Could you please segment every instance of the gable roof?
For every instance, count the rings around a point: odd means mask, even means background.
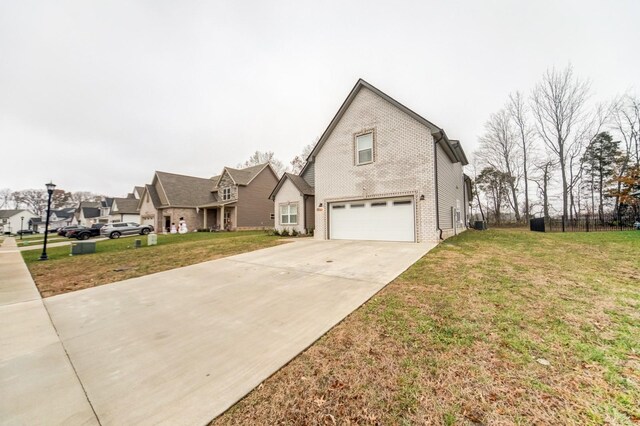
[[[0,218],[9,218],[21,212],[27,211],[28,210],[20,209],[9,209],[5,210],[0,210]]]
[[[275,196],[282,186],[287,179],[289,179],[303,195],[315,195],[315,191],[313,187],[308,184],[301,176],[290,173],[284,173],[273,190],[269,197],[270,199],[275,200]]]
[[[100,203],[101,207],[111,207],[113,202],[113,198],[111,197],[104,197],[101,201]]]
[[[85,219],[86,218],[94,218],[99,217],[101,216],[101,212],[99,207],[82,207],[82,213]]]
[[[65,218],[65,219],[69,218],[73,216],[75,212],[75,209],[71,208],[72,209],[66,208],[68,209],[63,209],[51,210],[51,214],[55,214],[58,218]]]
[[[359,79],[324,132],[307,158],[307,162],[300,173],[301,176],[304,172],[314,160],[316,156],[359,92],[364,88],[368,89],[383,99],[413,118],[420,123],[428,127],[437,142],[444,141],[443,148],[452,162],[460,162],[464,165],[468,164],[463,152],[462,158],[457,156],[444,130],[418,114],[362,79]]]
[[[269,163],[263,163],[257,165],[244,168],[240,169],[236,169],[228,167],[224,168],[222,173],[220,176],[216,176],[211,179],[215,179],[215,184],[214,188],[217,188],[221,177],[227,172],[235,184],[243,186],[249,185],[265,168],[269,167],[276,177],[278,175],[274,172]]]
[[[167,198],[168,206],[194,207],[215,201],[215,197],[211,191],[211,179],[176,174],[166,172],[156,171],[156,176],[160,183],[164,191]]]
[[[117,209],[111,211],[112,214],[138,214],[138,200],[134,198],[114,198],[113,206]]]

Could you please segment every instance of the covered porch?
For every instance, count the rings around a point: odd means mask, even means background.
[[[224,230],[235,230],[237,227],[237,206],[236,201],[231,201],[229,202],[215,202],[200,206],[199,207],[200,212],[203,216],[203,228],[215,231]]]

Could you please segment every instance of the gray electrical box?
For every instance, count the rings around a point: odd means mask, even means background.
[[[96,241],[79,241],[71,243],[71,251],[70,255],[72,256],[77,255],[95,253],[96,251]]]

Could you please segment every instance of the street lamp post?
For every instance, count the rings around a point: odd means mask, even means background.
[[[51,201],[52,195],[56,186],[56,185],[50,182],[46,186],[48,194],[48,199],[46,219],[45,226],[45,232],[43,250],[39,260],[43,261],[48,259],[46,251],[48,235],[48,231],[50,214]]]
[[[23,238],[23,224],[24,216],[21,216],[21,225],[20,240],[24,239]]]

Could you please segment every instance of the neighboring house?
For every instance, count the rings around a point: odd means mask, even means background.
[[[128,198],[113,198],[110,214],[110,222],[131,222],[140,223],[140,216],[138,209],[139,200],[132,197],[132,198],[126,197]]]
[[[227,229],[231,230],[242,229],[273,228],[272,204],[267,197],[278,181],[275,173],[268,163],[242,169],[224,168],[221,174],[208,179],[156,171],[151,184],[146,185],[138,205],[141,223],[153,225],[158,230],[168,231],[172,223],[178,223],[183,216],[189,229]]]
[[[273,200],[275,204],[275,228],[279,231],[286,230],[290,232],[294,230],[299,233],[304,234],[311,232],[315,227],[315,193],[312,184],[312,168],[307,168],[302,176],[289,173],[284,174],[272,192],[269,198]]]
[[[29,221],[38,216],[26,210],[22,209],[10,209],[6,210],[0,210],[0,234],[15,234],[22,229],[30,229],[29,225]]]
[[[109,223],[111,220],[111,211],[114,198],[112,197],[102,197],[99,208],[100,208],[100,215],[97,220],[97,223]]]
[[[82,201],[76,210],[77,224],[87,226],[97,223],[101,215],[101,211],[100,208],[101,202]]]
[[[336,239],[435,242],[456,234],[466,229],[469,199],[471,192],[470,182],[463,172],[463,168],[468,162],[459,141],[449,139],[443,130],[363,80],[359,80],[350,93],[310,154],[298,180],[313,186],[315,225],[314,235],[318,239]],[[277,227],[300,226],[302,211],[309,212],[304,195],[308,196],[290,176],[285,176],[271,196],[278,219]]]
[[[212,178],[214,185],[212,189],[215,200],[198,206],[203,210],[204,228],[213,227],[219,229],[236,230],[274,228],[273,204],[269,199],[269,195],[278,181],[277,175],[269,163],[265,163],[241,169],[225,167],[220,175]]]
[[[49,229],[55,229],[66,226],[74,225],[78,224],[75,214],[75,208],[63,208],[63,209],[50,210],[49,225]],[[31,229],[35,232],[44,232],[46,228],[46,220],[41,217],[31,218],[29,222],[30,229]]]
[[[213,183],[212,179],[202,178],[171,173],[156,171],[150,185],[146,185],[142,196],[138,202],[138,206],[141,224],[152,224],[157,231],[168,231],[172,223],[178,224],[180,217],[184,217],[189,230],[203,228],[204,218],[198,206],[214,201],[215,197],[212,191]]]
[[[135,186],[132,192],[127,194],[127,197],[125,198],[132,198],[138,200],[142,197],[142,194],[144,190],[144,187],[142,186]]]

